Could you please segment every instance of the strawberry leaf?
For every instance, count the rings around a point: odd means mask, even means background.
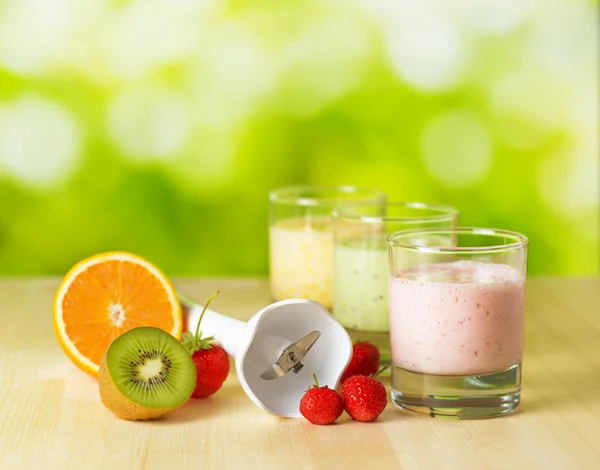
[[[201,336],[202,332],[200,331],[198,336],[189,332],[183,333],[182,341],[184,346],[187,350],[190,355],[199,350],[206,350],[211,349],[214,343],[214,336],[203,338]]]

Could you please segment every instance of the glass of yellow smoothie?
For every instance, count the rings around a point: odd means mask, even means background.
[[[359,188],[348,186],[331,187],[321,186],[301,186],[281,188],[270,192],[270,277],[272,298],[277,301],[292,298],[301,298],[315,300],[324,305],[327,309],[331,309],[333,304],[333,240],[332,213],[334,208],[348,204],[373,204],[380,208],[385,202],[386,198],[384,193],[378,190]]]
[[[380,349],[382,366],[390,362],[388,279],[388,259],[387,236],[396,231],[418,228],[452,228],[457,225],[459,212],[455,207],[414,202],[389,202],[385,204],[355,204],[338,207],[334,212],[334,261],[333,266],[334,288],[333,313],[336,318],[347,330],[353,340],[370,341]]]

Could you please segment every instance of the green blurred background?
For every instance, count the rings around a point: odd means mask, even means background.
[[[449,203],[462,209],[461,224],[513,229],[530,236],[530,274],[590,275],[599,273],[598,50],[597,2],[586,0],[298,0],[278,1],[160,0],[0,0],[0,275],[60,274],[84,256],[105,250],[129,250],[149,258],[172,275],[265,275],[268,270],[267,242],[268,190],[288,184],[344,184],[383,188],[392,199]]]

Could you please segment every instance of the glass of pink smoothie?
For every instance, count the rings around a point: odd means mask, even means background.
[[[390,306],[390,332],[392,375],[392,400],[398,407],[436,417],[473,418],[494,417],[512,412],[518,409],[520,398],[527,250],[528,238],[518,233],[501,230],[472,228],[412,230],[397,232],[388,237],[390,268],[389,296]]]

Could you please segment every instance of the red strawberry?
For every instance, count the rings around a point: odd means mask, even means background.
[[[387,394],[384,385],[377,379],[365,376],[354,376],[345,381],[341,388],[341,394],[346,412],[356,421],[367,422],[376,420],[385,408],[387,404]]]
[[[348,366],[344,372],[340,381],[342,384],[349,378],[355,375],[362,375],[369,376],[377,373],[379,368],[380,353],[377,347],[371,343],[367,342],[358,342],[353,345],[353,351],[351,360]]]
[[[197,376],[195,388],[191,396],[193,398],[205,398],[219,390],[226,379],[228,375],[230,367],[228,356],[224,349],[220,346],[212,344],[209,349],[203,349],[195,351],[191,357],[196,367],[196,372]]]
[[[228,356],[222,347],[214,344],[214,337],[202,338],[202,334],[200,330],[200,324],[204,314],[210,302],[215,298],[219,291],[216,291],[209,299],[206,303],[199,319],[195,334],[189,332],[183,333],[183,343],[189,352],[196,367],[196,371],[197,379],[195,388],[191,396],[193,398],[205,398],[219,390],[226,379],[228,375],[230,367]]]
[[[314,424],[321,425],[326,425],[334,423],[337,419],[343,413],[344,407],[341,396],[335,390],[330,389],[326,386],[320,387],[315,374],[313,374],[315,385],[307,391],[301,399],[299,408],[302,415],[309,421]]]

